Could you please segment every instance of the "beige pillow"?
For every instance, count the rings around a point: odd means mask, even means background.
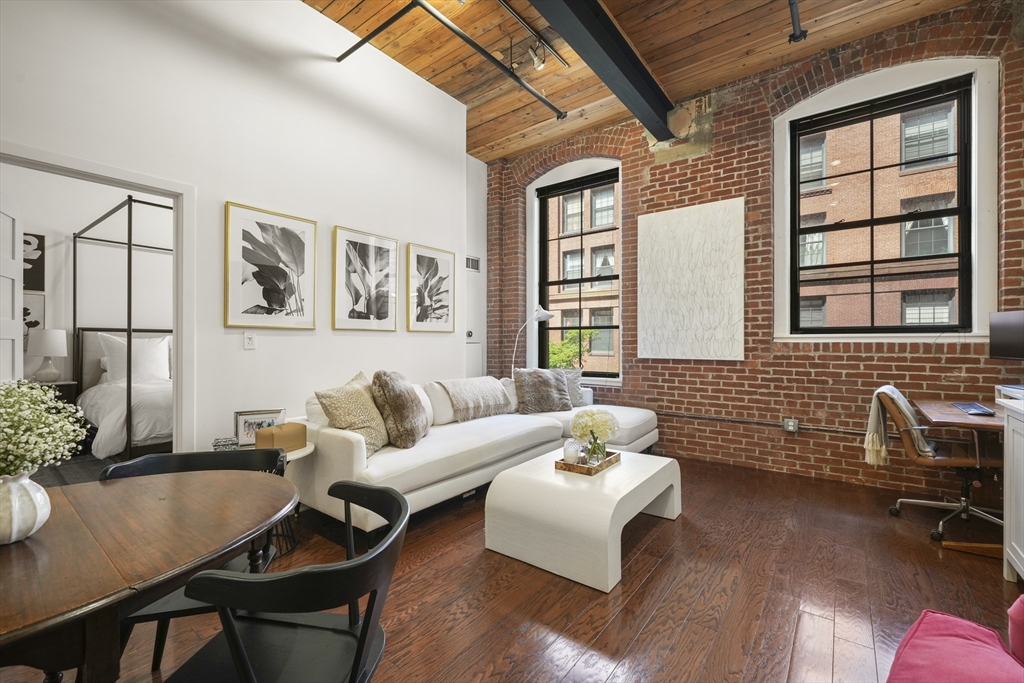
[[[510,378],[502,378],[500,381],[505,391],[509,401],[509,413],[518,413],[518,397],[517,397],[515,381]]]
[[[587,405],[583,394],[583,390],[581,382],[582,378],[582,368],[574,368],[572,369],[561,369],[558,371],[564,374],[567,382],[567,387],[571,403],[573,407],[579,407]]]
[[[388,433],[383,419],[375,404],[372,394],[369,380],[361,372],[344,386],[320,392],[314,392],[328,420],[329,425],[334,428],[348,430],[362,435],[366,443],[367,457],[388,443]]]
[[[390,443],[399,448],[411,448],[429,432],[430,422],[427,412],[414,387],[404,376],[397,372],[376,371],[371,386],[373,399],[384,421]]]
[[[519,413],[524,414],[547,412],[555,412],[571,410],[572,406],[565,376],[561,371],[538,369],[515,369],[514,376],[519,407]]]

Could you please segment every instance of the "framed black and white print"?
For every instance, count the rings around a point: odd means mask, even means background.
[[[23,291],[45,292],[45,237],[39,234],[23,233]]]
[[[454,253],[410,243],[407,248],[408,316],[408,331],[443,332],[454,332],[454,285],[455,257]]]
[[[27,351],[28,339],[30,329],[45,329],[45,295],[41,293],[29,293],[27,292],[23,294],[23,310],[22,314],[23,322],[23,349]]]
[[[239,411],[234,412],[235,422],[235,434],[239,447],[255,447],[256,431],[264,428],[277,426],[286,422],[286,409],[276,409],[274,410]]]
[[[333,310],[332,321],[333,329],[350,329],[395,331],[397,318],[396,302],[398,274],[398,241],[362,232],[335,226],[334,233],[333,278]]]
[[[227,202],[225,208],[225,327],[315,329],[316,222],[310,220]]]

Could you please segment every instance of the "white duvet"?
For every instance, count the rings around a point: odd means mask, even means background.
[[[92,445],[92,452],[96,457],[105,458],[122,452],[125,448],[125,380],[95,385],[79,395],[77,402],[82,409],[86,419],[97,425],[98,431]],[[173,380],[147,380],[133,383],[132,390],[133,446],[147,445],[171,440],[173,428],[172,411]]]

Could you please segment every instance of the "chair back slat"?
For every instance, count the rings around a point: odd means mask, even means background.
[[[265,449],[151,454],[122,463],[112,464],[105,468],[100,476],[100,480],[106,480],[149,475],[183,472],[225,470],[262,471],[283,477],[286,460],[285,450],[279,448]]]

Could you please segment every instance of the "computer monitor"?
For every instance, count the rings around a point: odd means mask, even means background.
[[[1024,310],[999,312],[990,313],[989,320],[989,340],[990,358],[1014,360],[1024,360]]]

